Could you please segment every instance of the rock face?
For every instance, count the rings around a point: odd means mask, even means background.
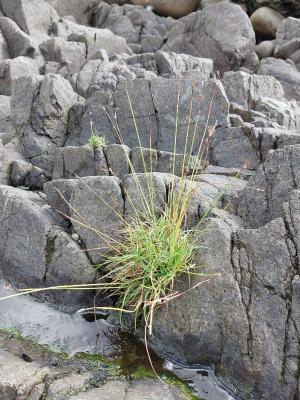
[[[222,72],[226,71],[243,64],[254,50],[255,40],[255,35],[249,19],[239,6],[226,2],[222,2],[179,20],[168,34],[166,43],[163,48],[173,51],[180,52],[184,52],[196,56],[213,58],[216,70]],[[238,25],[234,24],[236,20],[240,21]],[[226,19],[226,25],[223,24]]]
[[[299,323],[295,307],[298,301],[297,287],[299,279],[296,275],[298,266],[295,257],[295,248],[293,243],[297,236],[291,237],[281,217],[256,230],[239,229],[233,226],[229,226],[221,220],[212,220],[206,235],[200,242],[205,249],[200,252],[197,261],[200,265],[206,265],[202,272],[209,274],[220,273],[219,277],[211,278],[211,282],[198,287],[161,310],[156,320],[154,341],[155,345],[177,355],[179,359],[192,363],[202,362],[213,363],[221,375],[225,376],[233,383],[238,375],[238,386],[246,399],[249,393],[260,399],[292,399],[297,391],[297,379],[299,346],[296,344],[299,337],[295,330]]]
[[[0,271],[2,278],[17,288],[92,283],[97,279],[95,268],[111,250],[107,237],[119,239],[124,220],[130,222],[134,214],[133,205],[143,212],[143,195],[150,197],[148,182],[152,182],[155,189],[153,197],[155,210],[159,213],[165,207],[171,184],[177,185],[182,171],[186,173],[185,190],[192,188],[191,200],[184,224],[191,229],[209,212],[208,228],[199,239],[199,249],[195,261],[208,274],[217,274],[209,282],[189,291],[158,312],[151,344],[179,361],[214,366],[220,377],[236,387],[241,399],[270,400],[299,400],[299,255],[300,116],[300,20],[296,18],[300,9],[297,1],[247,1],[248,12],[262,6],[249,18],[240,5],[229,1],[202,1],[197,12],[198,1],[136,1],[150,7],[119,1],[0,0]],[[16,383],[3,384],[0,368],[0,398],[33,400],[123,398],[182,399],[181,394],[155,383],[119,381],[99,387],[92,384],[88,372],[64,375],[53,381],[38,373],[44,369],[34,363],[21,375],[21,363],[7,356],[7,364],[15,363]],[[93,293],[48,291],[38,297],[66,311],[72,311],[92,305]],[[91,134],[105,140],[105,145],[92,145]],[[188,289],[188,283],[180,279],[176,284],[181,289]],[[199,173],[201,167],[205,172],[192,181],[194,167]],[[3,365],[4,374],[10,377],[11,369]],[[203,147],[200,164],[197,154],[202,143]],[[133,173],[138,174],[140,186]]]
[[[55,286],[65,282],[72,283],[93,283],[95,279],[95,272],[90,264],[88,259],[84,253],[80,252],[78,246],[61,227],[62,220],[47,207],[45,202],[36,194],[5,186],[0,186],[1,204],[0,209],[1,231],[0,266],[2,275],[9,281],[20,288],[31,287]],[[86,306],[87,298],[83,293],[78,292],[74,294],[69,292],[50,292],[45,295],[52,302],[59,305],[68,310],[74,310],[81,306]],[[18,246],[14,245],[16,239]]]

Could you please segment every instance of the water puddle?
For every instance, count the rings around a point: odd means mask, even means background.
[[[103,356],[109,359],[118,361],[124,375],[129,375],[139,368],[149,368],[148,358],[143,344],[139,342],[131,335],[107,323],[103,318],[89,322],[78,314],[69,315],[54,309],[43,303],[36,300],[29,296],[20,296],[0,303],[0,329],[16,329],[25,337],[30,337],[40,344],[50,346],[55,349],[66,353],[72,356],[79,353],[86,353]],[[217,379],[212,370],[204,368],[179,365],[162,359],[152,352],[151,357],[156,370],[160,374],[170,372],[189,385],[199,400],[236,400]],[[14,292],[0,282],[0,298]]]

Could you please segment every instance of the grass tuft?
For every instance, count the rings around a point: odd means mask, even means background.
[[[101,136],[97,133],[93,127],[92,121],[91,123],[91,134],[88,140],[88,144],[94,147],[95,148],[101,149],[107,146],[107,141],[105,137]]]

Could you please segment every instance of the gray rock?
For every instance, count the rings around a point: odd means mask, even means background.
[[[24,152],[27,158],[34,164],[40,168],[47,170],[50,175],[52,173],[55,149],[64,144],[68,127],[69,115],[70,108],[79,101],[79,97],[72,89],[70,83],[58,75],[49,74],[43,79],[39,78],[29,77],[25,79],[18,79],[13,82],[11,102],[13,121],[24,147]]]
[[[226,2],[222,2],[192,14],[179,20],[167,35],[167,41],[162,49],[166,51],[172,51],[189,54],[199,57],[205,57],[213,59],[216,70],[222,73],[242,65],[250,53],[254,52],[255,40],[255,35],[252,26],[248,17],[239,6]],[[235,25],[234,31],[230,28]],[[238,19],[239,24],[235,24]]]
[[[279,42],[290,40],[294,38],[299,38],[300,36],[300,20],[292,17],[290,17],[283,20],[279,26],[278,26],[276,38]]]
[[[50,29],[53,22],[59,18],[55,10],[43,0],[33,0],[29,2],[24,0],[1,0],[1,8],[3,15],[15,21],[22,31],[23,31],[32,37],[35,41],[39,43],[43,41],[47,38]],[[37,8],[39,11],[37,14]]]
[[[10,175],[10,184],[13,186],[24,186],[34,190],[38,189],[42,189],[44,184],[51,178],[47,173],[47,172],[27,162],[21,160],[17,160],[12,162],[11,166]]]
[[[143,79],[129,80],[126,84],[120,81],[117,85],[117,89],[114,93],[95,92],[88,100],[85,107],[74,109],[74,113],[69,120],[70,129],[68,135],[67,145],[82,145],[88,142],[91,120],[96,131],[106,138],[109,143],[123,143],[131,147],[139,147],[139,136],[142,147],[151,147],[159,150],[168,151],[174,148],[174,139],[176,127],[177,104],[178,102],[178,123],[176,153],[184,153],[187,135],[188,135],[187,152],[189,153],[192,142],[194,153],[196,153],[204,132],[209,133],[205,129],[207,120],[210,127],[216,123],[220,126],[227,126],[229,122],[229,104],[222,84],[218,81],[212,79],[204,82],[192,79],[183,80],[158,78],[149,80]],[[193,108],[190,117],[191,101],[196,98],[201,99],[201,103]],[[195,138],[193,141],[193,133],[196,127]],[[132,110],[130,107],[129,98],[131,102]]]
[[[5,39],[1,31],[0,34],[0,58],[1,60],[5,60],[9,58],[10,57],[9,54],[8,47]],[[1,17],[1,13],[0,15]]]
[[[298,38],[294,38],[287,41],[285,41],[281,44],[277,45],[274,51],[274,56],[280,58],[285,59],[289,59],[293,61],[297,64],[298,60],[298,56],[300,47],[300,37]]]
[[[59,213],[66,218],[70,216],[70,202],[72,194],[76,181],[71,179],[61,179],[57,180],[53,180],[44,184],[43,190],[47,197],[46,199],[48,204],[52,207],[52,209]]]
[[[48,61],[56,61],[62,65],[67,67],[69,74],[72,74],[79,71],[81,66],[86,60],[86,48],[84,43],[72,42],[68,42],[61,38],[52,38],[40,44],[40,48],[44,57]]]
[[[6,186],[0,186],[0,193],[1,198],[0,209],[1,230],[0,261],[1,272],[5,279],[18,287],[26,288],[50,286],[66,284],[93,283],[95,278],[95,273],[86,256],[77,245],[59,226],[61,221],[45,204],[37,194]],[[45,292],[42,296],[65,309],[70,311],[86,305],[89,296],[81,292],[55,291],[57,292]],[[14,246],[17,240],[19,246]]]
[[[275,77],[282,85],[284,89],[286,97],[289,99],[293,99],[300,100],[300,92],[299,88],[300,80],[300,73],[292,61],[287,61],[270,57],[265,59],[260,62],[257,73],[260,75],[269,75]]]
[[[0,396],[4,399],[9,400],[13,400],[17,398],[25,398],[29,396],[34,387],[43,382],[46,378],[49,372],[49,368],[43,367],[38,363],[34,362],[30,363],[26,363],[19,357],[2,350],[0,352],[0,365],[1,369],[0,376]]]
[[[78,147],[62,147],[57,149],[55,155],[53,175],[53,179],[70,178],[74,178],[87,176],[108,175],[108,166],[102,149],[98,149],[88,145],[84,146]]]
[[[291,101],[281,101],[276,99],[270,98],[261,98],[257,103],[255,109],[258,112],[263,114],[263,118],[261,120],[266,119],[266,127],[271,122],[278,126],[285,127],[289,130],[294,130],[300,128],[300,108],[295,100]],[[255,115],[254,118],[255,121]]]
[[[146,173],[157,172],[158,170],[158,154],[157,150],[148,148],[144,148],[136,147],[131,150],[131,169],[137,173]],[[171,172],[166,170],[161,172]]]
[[[241,128],[222,128],[215,131],[210,144],[210,159],[214,165],[230,168],[241,168],[245,167],[249,169],[257,169],[260,163],[259,155],[253,146],[249,138]]]
[[[56,23],[54,24],[55,28],[54,28],[58,33],[59,31],[59,35],[70,41],[81,42],[85,44],[87,57],[88,59],[92,57],[99,49],[105,49],[108,55],[121,54],[123,53],[128,54],[132,54],[131,50],[127,47],[125,39],[117,36],[107,29],[99,29],[77,24],[65,19],[63,22]]]
[[[14,139],[4,146],[0,140],[0,185],[7,185],[10,180],[10,174],[12,163],[17,160],[25,160],[22,154],[22,150],[19,141],[16,139]]]
[[[74,21],[84,25],[88,25],[89,20],[90,16],[90,11],[96,4],[100,2],[100,0],[88,0],[84,2],[80,0],[62,0],[58,1],[54,0],[46,0],[57,12],[61,17],[72,16],[76,19]]]
[[[2,139],[4,144],[8,144],[6,143],[13,138],[15,133],[15,130],[12,123],[10,114],[11,114],[10,100],[10,96],[4,96],[0,95],[0,132],[4,134],[6,134],[6,138],[0,136],[0,139]]]
[[[259,59],[267,58],[268,57],[272,57],[274,51],[275,45],[273,41],[267,40],[269,41],[263,41],[257,45],[256,45],[255,49],[257,56],[258,54]]]
[[[10,96],[11,92],[11,88],[12,82],[18,78],[23,77],[40,74],[40,69],[44,62],[40,59],[34,59],[27,57],[20,56],[11,60],[10,59],[3,61],[0,65],[0,93],[4,95]]]
[[[141,53],[154,53],[160,49],[162,47],[163,43],[163,39],[161,36],[157,35],[153,35],[151,36],[147,36],[142,39],[141,44]]]
[[[151,207],[153,202],[155,212],[159,215],[165,206],[167,199],[167,187],[172,179],[173,178],[169,175],[157,172],[152,174],[148,173],[140,173],[127,175],[122,180],[122,186],[125,198],[125,218],[128,220],[135,219],[139,213],[148,214],[152,212]]]
[[[160,51],[155,54],[155,59],[159,75],[176,77],[182,73],[183,76],[189,76],[193,73],[199,79],[205,80],[209,79],[213,72],[213,61],[209,59],[194,57],[184,54],[178,54],[170,52],[166,52]]]
[[[269,98],[281,100],[284,98],[284,94],[283,89],[279,81],[277,81],[274,77],[270,76],[251,75],[244,72],[239,71],[237,72],[226,72],[222,80],[222,83],[229,101],[237,104],[248,110],[255,109],[256,103],[263,98]]]
[[[89,373],[77,374],[79,373],[73,373],[69,375],[56,380],[49,385],[47,389],[47,400],[65,400],[66,398],[71,399],[75,397],[79,392],[81,396],[86,394],[81,392],[86,392],[90,386],[91,374]]]
[[[120,230],[123,226],[123,209],[124,205],[118,178],[101,176],[102,177],[86,177],[74,181],[74,186],[70,201],[71,209],[71,221],[74,229],[79,235],[82,240],[93,263],[99,263],[107,253],[112,251],[112,243],[110,238],[115,238],[120,234]]]
[[[121,178],[126,175],[130,172],[130,150],[129,146],[116,144],[107,145],[104,151],[110,173],[114,176]]]
[[[282,383],[282,370],[288,357],[285,352],[287,343],[285,334],[287,325],[289,301],[286,297],[286,278],[293,270],[290,249],[286,240],[286,229],[282,219],[278,219],[257,230],[239,230],[231,220],[231,226],[219,219],[214,219],[209,223],[204,235],[198,240],[201,247],[196,258],[196,265],[205,265],[200,271],[209,274],[220,273],[219,277],[211,277],[209,281],[190,291],[156,312],[154,338],[155,346],[164,346],[165,351],[184,362],[195,363],[213,363],[219,373],[235,384],[240,391],[242,398],[246,398],[249,393],[260,399],[276,398],[281,399],[292,399],[297,381],[293,371],[285,370],[286,381]],[[178,290],[186,290],[201,281],[201,278],[191,278],[190,284],[177,283]]]
[[[13,58],[20,56],[35,57],[36,49],[29,35],[22,31],[16,23],[12,20],[8,18],[2,17],[0,19],[0,28],[5,39],[7,43],[10,56]]]
[[[10,178],[10,182],[12,186],[24,186],[26,178],[28,176],[32,169],[32,164],[29,163],[25,161],[19,160],[17,161],[13,161],[11,165]]]
[[[249,183],[241,195],[239,210],[240,217],[242,216],[244,223],[253,228],[260,227],[273,219],[278,218],[281,214],[282,204],[288,200],[291,192],[298,187],[300,178],[299,145],[287,146],[282,149],[275,151],[269,153],[265,162],[260,168],[256,176],[250,179]]]

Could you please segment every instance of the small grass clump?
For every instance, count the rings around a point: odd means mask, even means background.
[[[174,210],[174,204],[169,204],[160,215],[151,214],[146,217],[142,216],[136,218],[126,225],[122,234],[122,239],[117,247],[117,253],[107,257],[104,267],[108,271],[104,278],[111,280],[110,288],[117,297],[117,308],[134,312],[137,318],[142,313],[151,334],[152,326],[153,312],[157,307],[172,298],[175,293],[174,284],[175,278],[184,273],[189,274],[194,267],[193,257],[197,247],[193,230],[185,230],[181,229],[183,217],[182,209]]]
[[[107,141],[105,137],[99,135],[98,131],[97,133],[93,126],[93,124],[91,121],[90,126],[91,130],[91,134],[88,140],[88,144],[94,147],[95,148],[101,149],[107,146]]]

